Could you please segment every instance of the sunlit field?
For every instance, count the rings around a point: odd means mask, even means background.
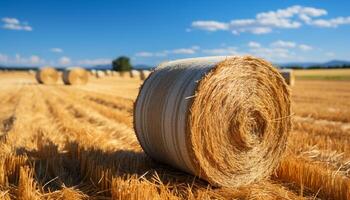
[[[309,79],[316,80],[350,80],[350,69],[326,69],[328,70],[320,69],[314,69],[310,70],[294,70],[296,78],[299,79],[305,80]]]
[[[90,77],[87,85],[79,86],[67,86],[60,82],[54,85],[38,85],[33,75],[26,72],[0,72],[0,199],[350,199],[350,79],[336,77],[350,77],[350,70],[335,70],[329,71],[309,70],[295,72],[297,78],[295,85],[291,87],[293,116],[292,114],[293,130],[289,137],[287,150],[275,173],[268,179],[244,187],[236,188],[214,187],[193,176],[151,160],[143,151],[138,142],[133,129],[133,105],[142,82],[138,78],[122,77],[117,75],[100,78]],[[320,78],[325,76],[334,78]]]

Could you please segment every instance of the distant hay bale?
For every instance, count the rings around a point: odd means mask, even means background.
[[[140,76],[141,80],[144,80],[150,75],[151,71],[147,70],[141,70],[140,72]]]
[[[54,84],[58,81],[59,77],[59,73],[58,72],[55,68],[49,67],[43,67],[37,71],[35,76],[38,83],[43,84]]]
[[[97,70],[96,73],[96,78],[100,78],[105,77],[105,75],[104,71],[100,70]]]
[[[213,185],[235,187],[249,184],[258,180],[269,177],[278,164],[286,146],[287,138],[291,128],[289,90],[279,72],[269,63],[261,59],[245,56],[247,57],[210,57],[179,60],[161,64],[142,85],[135,104],[134,115],[134,126],[137,137],[144,151],[151,157],[160,162],[165,163],[206,180]]]
[[[88,73],[85,69],[78,67],[73,67],[75,68],[71,68],[67,69],[63,72],[62,79],[64,83],[64,84],[69,85],[83,85],[87,83],[88,81]]]
[[[130,78],[135,78],[140,77],[140,71],[136,70],[130,70],[129,72]]]
[[[120,72],[116,72],[118,73],[120,77],[124,78],[125,77],[127,72],[123,71],[118,71]]]
[[[292,69],[281,69],[280,72],[288,85],[293,86],[295,83],[295,77]]]
[[[110,70],[105,70],[105,74],[108,76],[112,76],[112,71]]]
[[[28,70],[28,74],[32,75],[36,74],[36,71],[34,70]]]

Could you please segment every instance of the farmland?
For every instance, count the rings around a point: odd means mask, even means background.
[[[306,80],[350,80],[350,70],[348,69],[326,69],[328,70],[320,69],[313,69],[311,70],[295,70],[295,75],[297,79]]]
[[[328,73],[321,71],[304,71],[296,72],[297,78],[296,84],[291,87],[293,116],[292,114],[293,130],[290,135],[286,152],[281,163],[275,172],[269,179],[238,188],[214,187],[199,179],[170,167],[157,163],[145,155],[136,138],[133,128],[133,104],[138,93],[138,89],[142,82],[135,78],[113,76],[98,79],[91,76],[88,85],[76,86],[65,86],[61,81],[56,85],[40,85],[35,82],[34,75],[22,72],[0,72],[0,199],[211,199],[350,199],[350,81],[342,78],[318,78],[323,76],[334,77],[349,75],[349,70],[336,73]]]

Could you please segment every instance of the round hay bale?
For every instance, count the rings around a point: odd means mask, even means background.
[[[58,71],[54,68],[50,67],[43,67],[37,71],[35,76],[38,83],[43,84],[55,84],[57,81],[59,77],[59,75]]]
[[[96,74],[96,78],[100,78],[105,77],[105,75],[104,71],[100,70],[97,70]]]
[[[288,85],[293,86],[295,83],[295,77],[292,69],[281,69],[280,72]]]
[[[140,71],[136,70],[130,70],[129,72],[130,78],[133,78],[140,77]]]
[[[73,67],[75,68],[71,68],[67,69],[63,72],[62,79],[64,83],[64,84],[69,85],[83,85],[87,83],[88,81],[88,73],[85,69],[78,67]]]
[[[135,104],[134,115],[134,126],[137,137],[144,151],[155,160],[170,165],[206,180],[216,186],[223,186],[236,187],[248,184],[269,177],[278,164],[285,149],[288,135],[291,129],[290,108],[290,97],[288,88],[279,72],[269,63],[261,59],[246,56],[244,57],[210,57],[179,60],[161,64],[145,81],[140,90]]]
[[[105,70],[105,75],[108,76],[112,76],[112,71],[110,70]]]
[[[30,70],[29,69],[28,74],[32,75],[36,74],[35,70]]]
[[[141,80],[144,80],[150,75],[151,71],[147,70],[141,70],[140,72],[140,76]]]

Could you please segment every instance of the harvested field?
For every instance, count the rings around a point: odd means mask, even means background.
[[[328,70],[320,69],[314,69],[310,70],[294,70],[295,75],[297,79],[302,80],[342,80],[349,81],[350,79],[350,69],[326,69]]]
[[[287,151],[274,174],[267,179],[250,185],[236,188],[210,186],[206,182],[171,167],[157,163],[145,155],[136,138],[132,125],[133,103],[136,98],[141,80],[118,76],[98,78],[90,76],[87,85],[66,86],[60,81],[55,85],[41,85],[36,82],[34,75],[23,72],[7,72],[0,75],[0,199],[350,199],[350,81],[308,80],[297,80],[291,89],[293,114],[292,118],[293,128],[288,140]]]

